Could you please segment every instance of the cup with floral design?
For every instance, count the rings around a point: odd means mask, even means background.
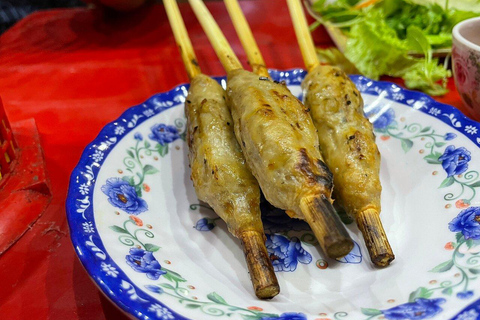
[[[453,70],[456,86],[464,104],[477,115],[480,116],[480,17],[464,20],[453,28],[453,45],[452,50]]]

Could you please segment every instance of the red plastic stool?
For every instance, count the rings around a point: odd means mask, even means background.
[[[0,179],[7,174],[10,170],[12,166],[12,162],[15,158],[15,153],[16,145],[9,122],[4,109],[0,98]]]
[[[0,98],[0,203],[1,213],[0,226],[0,255],[13,245],[31,228],[47,207],[52,197],[38,131],[34,119],[30,119],[9,124],[4,107]]]

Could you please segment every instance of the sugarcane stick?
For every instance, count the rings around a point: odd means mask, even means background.
[[[380,156],[375,141],[372,125],[365,117],[363,113],[363,101],[360,94],[351,80],[339,68],[320,65],[316,53],[314,45],[301,4],[299,0],[287,0],[297,38],[308,73],[302,85],[305,90],[305,105],[310,108],[311,114],[319,135],[320,148],[328,165],[337,169],[334,175],[335,194],[339,203],[345,207],[347,213],[354,216],[358,226],[362,233],[371,259],[375,265],[383,267],[388,265],[395,258],[380,219],[380,198],[381,188],[379,176],[380,162]]]
[[[202,1],[192,1],[188,0],[197,17],[203,29],[210,41],[220,61],[226,71],[238,69],[243,69],[243,68],[240,62],[230,46],[227,40],[216,24],[217,23],[208,23],[208,21],[213,21],[213,18],[208,10]],[[217,37],[213,42],[211,37]]]
[[[188,136],[193,182],[198,195],[213,207],[216,212],[226,221],[230,232],[240,239],[256,296],[262,299],[270,299],[277,295],[280,290],[265,244],[265,236],[260,218],[259,197],[260,191],[257,183],[244,164],[244,160],[230,124],[231,116],[225,103],[223,90],[218,83],[202,74],[177,4],[175,0],[164,0],[166,11],[188,75],[191,81],[191,86],[186,103],[186,112],[188,120]],[[223,152],[228,154],[227,159],[222,163],[218,158]],[[217,142],[203,148],[209,142]],[[230,183],[229,188],[221,183]],[[241,224],[242,228],[234,228]],[[207,92],[210,87],[214,89]]]
[[[315,48],[302,7],[300,1],[294,0],[287,0],[288,5],[296,36],[307,71],[309,71],[319,65],[319,63]]]
[[[270,77],[263,58],[258,47],[248,23],[241,9],[237,0],[224,0],[224,2],[231,18],[236,31],[239,37],[243,47],[246,53],[248,62],[252,68],[253,72],[261,76]]]
[[[176,1],[177,0],[165,0],[164,4],[167,15],[173,32],[175,40],[180,52],[182,60],[188,76],[190,80],[191,80],[201,73],[201,69],[200,68],[187,31]]]
[[[202,1],[198,0],[188,0],[227,73],[227,96],[235,125],[235,133],[249,167],[258,181],[267,200],[275,206],[287,211],[290,216],[304,219],[309,223],[323,250],[329,257],[335,258],[344,256],[350,252],[353,247],[353,242],[332,206],[331,194],[332,184],[331,173],[324,164],[318,148],[318,139],[311,118],[306,109],[290,92],[285,86],[243,70],[240,64],[231,64],[234,54],[220,29]]]

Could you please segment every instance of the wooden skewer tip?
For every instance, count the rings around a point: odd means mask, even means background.
[[[381,221],[379,213],[374,208],[367,208],[367,209],[359,213],[356,218],[357,224],[362,233],[373,264],[379,267],[386,267],[396,258],[391,248]]]
[[[266,247],[265,248],[264,234],[257,231],[245,231],[240,234],[240,238],[244,252],[247,264],[256,296],[261,299],[270,299],[276,296],[281,291],[269,257]]]
[[[340,258],[348,254],[354,248],[354,243],[331,203],[324,195],[317,197],[310,197],[302,199],[300,205],[302,212],[325,253],[331,258]]]

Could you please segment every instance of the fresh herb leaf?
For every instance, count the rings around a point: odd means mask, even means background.
[[[445,81],[441,84],[437,82],[448,77],[451,76],[450,71],[445,69],[443,66],[437,64],[438,62],[435,58],[433,60],[427,63],[422,63],[422,61],[419,61],[408,69],[406,73],[402,76],[405,81],[405,84],[408,88],[417,89],[425,92],[431,95],[442,95],[448,92],[448,91],[445,85]]]
[[[432,53],[431,46],[427,39],[422,30],[415,26],[409,26],[407,30],[407,35],[406,40],[410,50],[414,51],[416,53],[421,53],[425,56],[427,63],[432,60]]]

